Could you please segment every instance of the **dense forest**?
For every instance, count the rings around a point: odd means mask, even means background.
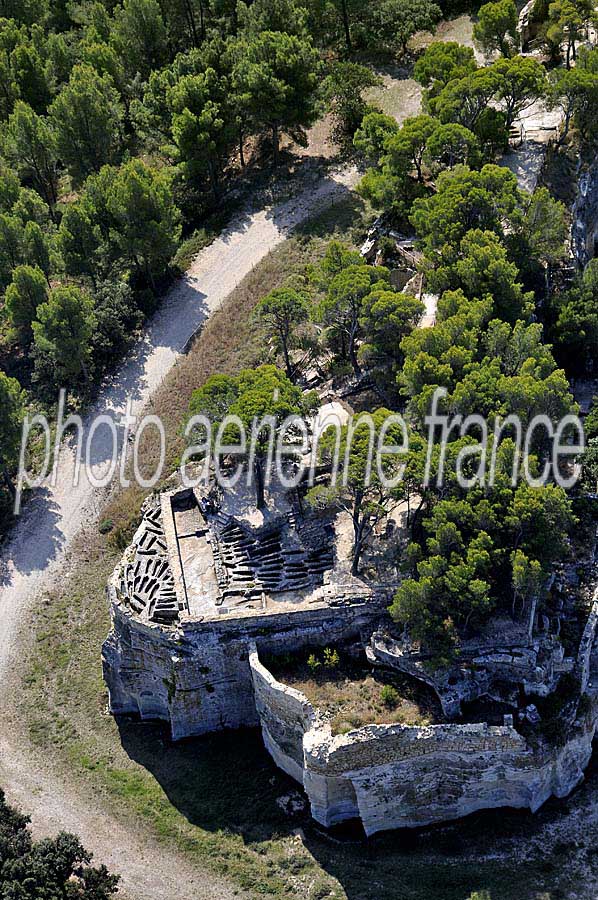
[[[198,236],[236,179],[255,163],[276,168],[283,133],[304,144],[306,129],[331,105],[353,131],[364,115],[359,91],[377,79],[371,70],[348,60],[351,53],[371,51],[402,55],[410,37],[420,29],[432,29],[442,13],[432,0],[389,0],[370,8],[353,1],[256,0],[252,5],[232,0],[126,0],[122,5],[99,2],[22,2],[3,4],[0,25],[1,96],[0,101],[0,456],[3,504],[9,502],[18,446],[19,423],[27,406],[47,408],[56,402],[58,387],[67,387],[72,402],[89,397],[103,372],[114,366],[176,272],[171,263],[184,238]]]
[[[425,0],[387,0],[371,5],[348,0],[126,0],[119,6],[107,2],[59,3],[25,0],[4,5],[0,28],[0,166],[0,459],[5,507],[10,500],[24,412],[28,407],[54,403],[60,386],[83,403],[104,371],[115,364],[174,276],[172,261],[183,239],[205,225],[237,178],[257,161],[276,171],[283,134],[302,145],[308,128],[328,110],[334,116],[337,138],[346,156],[356,156],[367,170],[358,190],[395,227],[416,236],[427,284],[440,297],[436,326],[418,330],[421,301],[391,288],[387,267],[366,265],[359,255],[334,243],[319,267],[266,297],[259,306],[260,321],[280,350],[289,386],[297,375],[290,353],[299,332],[328,355],[333,373],[371,379],[383,408],[407,410],[416,436],[434,387],[446,387],[450,409],[463,413],[545,412],[555,417],[572,408],[568,377],[591,372],[598,347],[595,263],[556,290],[551,279],[566,257],[567,211],[544,186],[527,195],[507,168],[497,167],[519,115],[538,99],[562,112],[563,125],[553,152],[591,149],[597,134],[593,111],[598,101],[598,51],[581,45],[594,12],[591,2],[535,4],[542,57],[520,56],[516,5],[510,0],[486,3],[478,10],[473,39],[488,63],[480,66],[471,47],[434,41],[415,55],[408,47],[414,33],[432,30],[454,7]],[[422,492],[415,458],[410,493],[423,497],[408,555],[410,575],[397,599],[397,616],[411,620],[415,633],[451,646],[453,628],[476,621],[496,603],[496,584],[508,584],[513,606],[535,590],[550,562],[559,554],[573,517],[567,498],[554,487],[530,499],[522,487],[494,498]],[[422,113],[400,124],[364,101],[365,90],[379,81],[370,60],[382,58],[407,62],[424,91]],[[367,503],[357,485],[355,568],[382,501]],[[534,516],[534,536],[522,524],[530,509]],[[271,388],[272,374],[253,389]],[[228,384],[229,400],[239,388]]]

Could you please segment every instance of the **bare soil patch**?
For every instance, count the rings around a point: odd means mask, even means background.
[[[435,33],[421,32],[413,37],[409,45],[411,58],[402,63],[384,62],[370,62],[377,73],[382,77],[383,85],[369,90],[365,95],[368,102],[379,107],[383,112],[394,117],[401,124],[406,118],[418,115],[421,111],[422,88],[412,77],[413,57],[419,55],[430,43],[438,41],[453,41],[470,47],[474,47],[472,35],[474,21],[470,15],[462,15],[452,19],[441,22]],[[483,57],[476,52],[477,59],[481,62]]]

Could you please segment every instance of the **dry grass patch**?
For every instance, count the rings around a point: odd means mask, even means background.
[[[418,115],[421,111],[422,88],[409,74],[408,70],[394,65],[383,65],[375,67],[382,80],[382,85],[368,89],[365,93],[366,100],[387,115],[392,116],[401,124],[406,118]]]
[[[434,34],[423,32],[416,34],[409,42],[411,57],[406,62],[380,61],[370,61],[374,69],[381,77],[383,82],[381,86],[369,89],[364,93],[367,101],[378,107],[386,114],[392,116],[401,124],[408,117],[416,116],[421,112],[422,88],[412,77],[413,59],[422,52],[430,43],[438,41],[453,41],[473,48],[473,18],[469,15],[465,14],[441,22]]]
[[[314,707],[320,710],[329,720],[334,734],[341,734],[367,725],[378,724],[430,725],[439,718],[439,711],[435,703],[407,679],[374,671],[363,660],[332,648],[324,648],[271,659],[266,663],[280,681],[303,693]]]
[[[370,674],[357,679],[340,675],[329,680],[310,679],[305,681],[292,682],[292,686],[306,695],[312,704],[331,716],[331,725],[334,734],[341,734],[366,725],[380,724],[429,725],[433,720],[420,705],[397,693],[396,700],[385,701],[384,688],[393,687],[380,681]]]

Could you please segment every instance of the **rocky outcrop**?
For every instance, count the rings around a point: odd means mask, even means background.
[[[490,678],[484,673],[476,673],[471,669],[456,668],[445,672],[431,671],[426,665],[426,660],[421,658],[418,654],[410,652],[410,647],[382,632],[375,632],[372,636],[366,651],[368,659],[373,665],[381,665],[408,675],[430,687],[438,698],[444,715],[450,719],[455,718],[461,714],[461,704],[465,701],[474,700],[487,690],[490,684]]]
[[[580,782],[591,755],[595,723],[593,716],[578,724],[563,747],[532,746],[511,726],[445,724],[436,726],[372,725],[333,737],[329,724],[302,694],[278,682],[261,664],[256,650],[251,651],[250,659],[256,703],[265,743],[277,764],[305,787],[314,818],[327,827],[352,818],[360,818],[367,835],[383,829],[421,826],[462,817],[481,809],[504,807],[537,809],[551,796],[564,797]]]
[[[167,721],[174,740],[227,728],[261,725],[264,742],[276,763],[305,788],[314,818],[327,827],[357,817],[368,834],[384,829],[426,825],[464,816],[476,810],[499,807],[523,807],[535,810],[550,796],[564,797],[581,779],[590,757],[598,710],[598,591],[575,659],[564,659],[560,641],[545,628],[535,639],[504,628],[464,643],[457,663],[447,672],[430,672],[428,661],[405,641],[397,641],[388,634],[387,594],[350,583],[329,582],[323,593],[293,594],[270,605],[197,605],[193,613],[179,590],[184,576],[175,554],[164,553],[173,542],[172,517],[163,495],[161,507],[148,503],[142,525],[107,587],[113,625],[102,652],[111,712]],[[549,745],[532,725],[539,722],[538,710],[529,705],[521,718],[534,737],[533,745],[512,725],[513,715],[505,716],[503,725],[446,723],[432,726],[372,725],[334,736],[328,719],[299,692],[277,681],[259,659],[267,654],[295,653],[308,647],[353,644],[366,649],[371,664],[395,668],[429,684],[438,693],[446,718],[458,715],[461,703],[508,684],[506,703],[517,709],[519,692],[546,694],[555,689],[563,672],[572,672],[586,699],[580,707],[578,690],[568,700],[561,720],[568,737],[561,746]],[[191,536],[199,553],[205,549],[196,539],[208,540],[204,523],[191,520],[195,505],[176,507],[180,537]],[[305,560],[296,553],[287,564],[304,578]],[[243,548],[248,540],[233,530],[233,539]],[[198,587],[219,584],[216,575]],[[263,534],[266,556],[273,550]]]
[[[572,208],[572,223],[571,238],[573,255],[581,269],[595,256],[598,233],[598,162],[594,162],[591,166],[581,173],[578,178],[576,198]]]
[[[258,724],[249,673],[247,645],[245,641],[232,640],[216,629],[204,633],[182,627],[172,636],[156,626],[143,624],[116,607],[113,611],[113,628],[103,647],[103,662],[104,676],[109,689],[110,710],[115,714],[137,714],[143,719],[161,719],[169,722],[173,740],[218,730]]]
[[[520,38],[521,47],[523,51],[527,50],[529,43],[537,36],[541,23],[538,19],[536,14],[536,0],[528,0],[519,14],[518,27]]]
[[[347,602],[337,606],[309,608],[275,614],[255,614],[224,615],[219,619],[205,621],[182,618],[176,627],[164,628],[154,623],[141,621],[128,606],[119,600],[118,587],[120,576],[118,571],[108,587],[112,619],[112,629],[103,646],[103,671],[109,694],[109,706],[114,714],[136,714],[143,718],[158,718],[169,722],[173,740],[218,730],[258,725],[249,660],[249,645],[255,644],[265,653],[300,650],[304,646],[324,645],[361,638],[363,634],[370,634],[381,612],[373,602]]]
[[[596,638],[598,627],[598,589],[594,595],[593,601],[580,643],[576,663],[576,673],[580,683],[582,693],[586,693],[591,686],[592,669],[596,667],[597,658],[598,654],[596,646]]]
[[[498,644],[490,647],[486,644],[478,645],[471,643],[462,645],[458,661],[448,669],[429,669],[429,658],[414,650],[408,641],[400,641],[380,630],[372,634],[366,653],[370,663],[404,673],[432,688],[439,700],[444,715],[450,719],[456,718],[462,713],[462,704],[493,692],[495,686],[508,683],[522,688],[526,695],[547,696],[556,686],[561,675],[572,670],[576,662],[571,658],[565,659],[562,645],[556,636],[545,634],[538,637],[530,644],[526,637],[523,642]]]

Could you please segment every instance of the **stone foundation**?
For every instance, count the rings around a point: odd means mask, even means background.
[[[155,624],[142,622],[118,602],[114,585],[109,587],[113,627],[103,646],[103,663],[104,677],[109,690],[109,706],[114,714],[135,714],[144,719],[161,719],[169,722],[173,740],[223,729],[258,725],[248,647],[255,643],[263,653],[292,652],[311,645],[325,646],[348,640],[360,640],[371,632],[382,613],[374,602],[354,603],[268,615],[229,616],[207,622],[183,621],[174,629],[165,629]]]
[[[537,808],[551,796],[564,797],[580,782],[591,755],[598,712],[598,590],[575,658],[564,659],[560,641],[546,634],[509,646],[503,633],[500,642],[467,644],[452,671],[431,673],[406,641],[394,639],[388,631],[388,593],[351,580],[322,575],[322,584],[306,592],[285,590],[289,580],[308,578],[311,586],[317,580],[309,565],[330,563],[312,555],[310,531],[302,525],[303,550],[288,542],[281,529],[245,533],[226,517],[219,530],[200,517],[200,503],[172,503],[171,495],[163,495],[160,512],[155,502],[147,504],[142,525],[107,587],[113,627],[103,647],[103,664],[111,712],[167,721],[174,740],[228,728],[261,726],[264,743],[277,765],[305,788],[314,818],[326,827],[358,817],[368,835],[383,829],[421,826],[462,817],[477,810],[501,807]],[[406,673],[435,689],[447,718],[458,715],[461,703],[488,693],[503,680],[526,693],[545,694],[555,689],[563,672],[573,672],[585,701],[579,708],[577,692],[562,713],[568,739],[561,747],[549,746],[536,729],[533,747],[513,726],[447,723],[433,726],[369,725],[334,737],[328,719],[299,692],[277,681],[259,658],[348,643],[364,647],[370,662]],[[238,603],[239,579],[218,578],[218,560],[243,578],[277,578],[270,597],[263,588],[256,601],[252,585]],[[195,593],[183,589],[187,576],[195,578]],[[227,558],[231,533],[235,559]],[[576,710],[582,707],[585,715],[576,721]]]
[[[313,817],[326,827],[359,817],[367,835],[386,829],[422,826],[462,817],[478,810],[502,807],[527,808],[535,812],[550,796],[565,797],[581,780],[592,753],[595,719],[579,725],[563,747],[532,749],[513,727],[451,724],[425,727],[372,725],[333,737],[330,726],[301,693],[278,682],[260,662],[256,649],[249,654],[256,706],[266,747],[279,767],[302,784],[308,796]]]

